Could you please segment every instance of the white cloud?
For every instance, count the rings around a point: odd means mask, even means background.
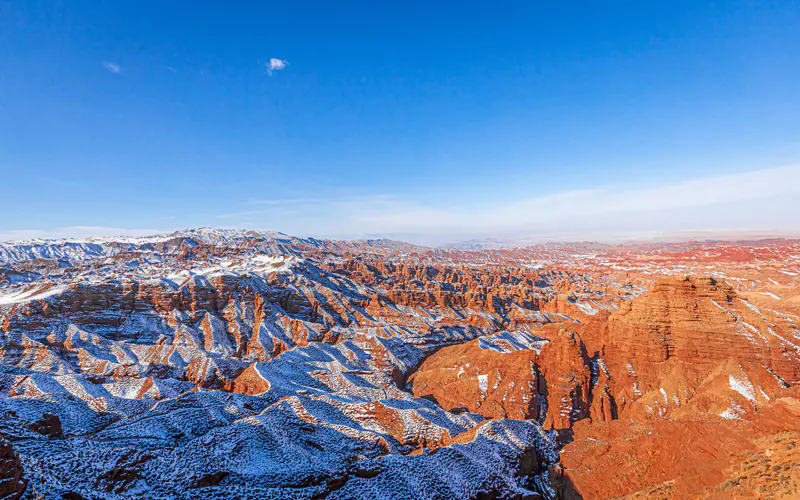
[[[284,69],[289,65],[288,61],[276,58],[270,58],[266,65],[267,69],[267,73],[271,76],[275,71],[279,71]]]
[[[103,67],[110,72],[116,74],[118,74],[122,72],[122,68],[119,64],[103,61],[105,62],[102,62]]]
[[[702,177],[658,185],[613,185],[513,199],[499,196],[481,195],[481,206],[473,204],[474,196],[466,196],[456,205],[443,203],[447,193],[429,196],[419,201],[397,196],[379,195],[342,198],[315,198],[259,201],[260,209],[224,215],[227,222],[244,221],[291,234],[317,236],[355,238],[367,235],[403,235],[421,242],[441,242],[478,237],[528,237],[547,234],[549,239],[616,238],[628,234],[656,233],[667,231],[734,230],[800,228],[800,164],[739,173]]]
[[[666,233],[702,236],[714,231],[740,234],[758,229],[763,235],[794,234],[800,229],[800,164],[789,166],[694,178],[659,184],[614,184],[586,189],[578,189],[533,196],[513,197],[485,192],[463,194],[454,203],[446,190],[421,198],[384,194],[358,195],[310,190],[295,197],[253,200],[211,220],[229,227],[271,229],[298,236],[353,238],[384,236],[426,244],[449,243],[473,238],[490,237],[529,241],[578,239],[609,240],[657,237]],[[139,236],[167,232],[161,230],[95,226],[72,226],[41,230],[0,230],[0,241],[36,238],[84,238],[92,236]],[[169,226],[183,226],[179,219],[169,221]]]
[[[652,186],[610,186],[587,190],[571,191],[518,200],[484,214],[483,223],[514,225],[533,222],[542,214],[561,219],[573,217],[655,212],[691,208],[699,208],[722,204],[759,200],[767,200],[786,195],[800,194],[800,165],[789,166],[732,174],[728,174],[685,180],[671,184]]]

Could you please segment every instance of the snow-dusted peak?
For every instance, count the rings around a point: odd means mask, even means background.
[[[177,247],[180,242],[188,240],[212,246],[236,246],[240,243],[262,242],[266,243],[283,242],[291,245],[298,240],[279,232],[232,229],[202,228],[194,228],[174,232],[147,236],[114,236],[92,237],[80,239],[63,238],[59,239],[35,239],[4,242],[0,243],[0,264],[41,259],[50,259],[69,263],[111,257],[121,252],[140,250],[146,247],[158,245],[170,245],[173,241]]]

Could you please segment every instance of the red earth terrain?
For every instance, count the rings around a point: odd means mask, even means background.
[[[279,233],[202,229],[144,238],[0,243],[0,498],[108,498],[797,498],[800,462],[800,243],[789,240],[622,245],[582,242],[484,250],[432,249],[389,240],[339,241],[294,238]]]

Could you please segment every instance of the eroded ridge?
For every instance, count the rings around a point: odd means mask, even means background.
[[[26,495],[50,498],[379,498],[601,498],[630,494],[723,497],[737,491],[780,495],[798,482],[790,465],[800,414],[796,387],[800,380],[800,245],[790,241],[634,246],[575,244],[472,251],[427,248],[385,240],[347,242],[296,238],[269,232],[199,229],[146,238],[19,242],[0,245],[0,499]],[[766,480],[747,474],[763,455],[776,467]]]

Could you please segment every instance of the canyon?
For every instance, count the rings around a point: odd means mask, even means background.
[[[512,248],[430,248],[389,240],[336,241],[293,237],[273,232],[203,228],[149,237],[27,241],[0,243],[0,499],[35,498],[481,498],[550,499],[605,498],[796,498],[800,481],[800,242],[787,239],[634,244],[552,243]]]

